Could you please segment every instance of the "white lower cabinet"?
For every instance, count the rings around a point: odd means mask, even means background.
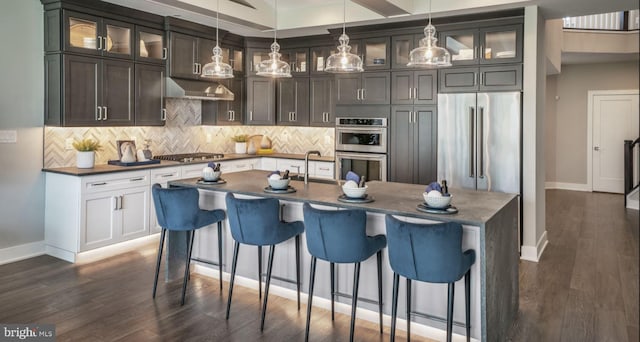
[[[52,173],[46,173],[45,212],[45,237],[47,253],[74,262],[78,253],[149,235],[150,177],[150,170],[143,170],[81,177]]]

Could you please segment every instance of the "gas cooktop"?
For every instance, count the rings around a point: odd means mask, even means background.
[[[163,160],[174,161],[182,163],[198,162],[216,160],[224,158],[224,154],[220,153],[196,152],[198,153],[187,153],[177,154],[163,155],[153,156],[153,159],[158,159]]]

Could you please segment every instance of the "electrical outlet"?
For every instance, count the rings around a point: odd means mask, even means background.
[[[212,143],[212,136],[209,132],[207,135],[206,133],[206,143]]]
[[[0,143],[17,143],[17,131],[15,130],[1,130],[0,133]]]
[[[65,150],[72,150],[74,149],[73,146],[74,139],[72,138],[67,138],[65,141]]]

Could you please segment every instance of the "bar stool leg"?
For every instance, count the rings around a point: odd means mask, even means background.
[[[273,262],[275,247],[275,245],[271,245],[269,251],[267,274],[265,287],[265,291],[263,307],[261,318],[261,326],[260,328],[262,332],[264,328],[264,323],[266,314],[268,298],[270,282],[271,278]]]
[[[154,282],[152,298],[155,298],[156,294],[158,280],[159,274],[159,268],[161,264],[162,255],[164,242],[165,239],[166,229],[163,228],[161,232],[161,237],[159,245],[158,253],[157,258],[156,268]]]
[[[232,266],[232,270],[229,287],[228,301],[227,305],[226,314],[226,319],[228,320],[229,318],[231,301],[235,276],[238,257],[239,250],[239,246],[240,246],[239,242],[235,242],[234,246],[233,255]]]
[[[411,280],[407,278],[406,281],[406,309],[407,331],[407,342],[409,342],[410,341],[411,333],[410,325],[411,321],[411,302],[412,304],[411,295]]]
[[[308,342],[310,326],[311,312],[313,295],[315,275],[316,268],[317,258],[312,256],[311,260],[310,275],[309,290],[308,299],[307,316],[305,334],[305,342]]]
[[[190,263],[193,247],[194,238],[195,234],[195,231],[191,231],[187,233],[190,235],[190,242],[188,245],[185,266],[185,272],[183,280],[182,294],[181,305],[184,305],[185,301],[186,288],[188,280],[190,273],[189,271],[190,267]]]
[[[355,323],[357,303],[358,291],[359,280],[360,270],[360,264],[359,262],[355,264],[354,277],[353,289],[352,302],[351,325],[350,330],[350,342],[354,342]]]
[[[301,272],[300,263],[300,235],[295,236],[296,252],[296,277],[297,297],[298,311],[300,310],[301,306],[300,296],[301,282],[300,276]]]
[[[396,321],[397,317],[398,292],[399,284],[399,274],[394,272],[393,281],[392,307],[391,329],[390,336],[390,342],[394,342],[395,340]]]
[[[467,342],[470,342],[470,271],[469,269],[465,275],[465,296],[466,326],[466,332]]]
[[[382,252],[381,250],[377,252],[377,268],[378,274],[377,272],[378,278],[378,298],[379,314],[380,334],[384,333],[383,332],[383,307],[382,296],[383,298],[382,289]]]
[[[262,246],[258,246],[258,272],[259,292],[259,299],[263,298],[262,297]]]
[[[454,295],[455,283],[449,283],[448,286],[448,299],[447,320],[447,342],[451,342],[452,335],[453,311]]]
[[[222,294],[223,286],[222,267],[223,269],[222,253],[222,222],[220,221],[219,220],[217,229],[218,235],[218,252],[219,272],[220,294]]]
[[[331,285],[330,289],[331,301],[331,320],[334,321],[334,304],[335,294],[334,296],[335,290],[335,265],[332,261],[330,264],[330,277]]]

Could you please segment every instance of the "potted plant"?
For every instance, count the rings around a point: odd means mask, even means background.
[[[99,142],[92,139],[85,139],[78,141],[74,141],[72,145],[77,151],[77,168],[93,168],[95,163],[95,151],[100,150],[101,146]]]
[[[232,139],[235,143],[235,153],[238,154],[246,154],[247,151],[247,147],[248,135],[244,134],[240,134],[242,135],[237,135],[232,137]]]

